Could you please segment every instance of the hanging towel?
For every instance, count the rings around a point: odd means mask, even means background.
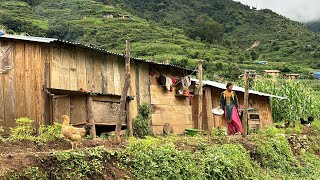
[[[167,90],[170,91],[172,91],[171,88],[173,84],[172,81],[172,79],[168,77],[166,77],[166,81],[165,85]]]
[[[191,85],[191,78],[188,76],[184,76],[186,77],[182,77],[181,80],[182,86],[184,89],[188,89]]]

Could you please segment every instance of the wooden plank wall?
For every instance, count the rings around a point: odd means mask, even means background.
[[[13,41],[7,43],[2,40],[1,47],[11,45],[13,49],[10,55],[10,61],[13,65],[13,68],[8,73],[0,74],[0,120],[1,118],[0,125],[7,129],[15,125],[15,119],[22,117],[27,117],[32,119],[35,121],[34,125],[38,127],[39,123],[44,123],[44,94],[43,89],[45,60],[42,55],[42,52],[46,52],[45,47],[40,45],[42,44],[17,41],[13,42]]]
[[[113,55],[108,55],[103,53],[97,52],[90,50],[77,47],[69,46],[61,44],[57,44],[51,47],[52,51],[51,80],[51,88],[77,91],[81,88],[85,90],[94,92],[99,93],[106,93],[110,94],[121,95],[122,85],[123,87],[125,73],[124,58]]]
[[[172,92],[166,90],[164,86],[159,86],[157,78],[158,78],[159,74],[154,77],[150,77],[150,85],[151,100],[152,114],[151,116],[152,120],[152,124],[153,130],[155,134],[163,134],[163,128],[164,124],[169,123],[172,127],[175,134],[183,134],[186,128],[193,128],[192,115],[192,110],[190,100],[190,98],[186,97],[175,97],[175,90]],[[181,77],[181,75],[175,77]],[[172,78],[172,75],[175,73],[171,73]],[[169,75],[170,73],[167,73]]]

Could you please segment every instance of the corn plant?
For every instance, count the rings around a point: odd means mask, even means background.
[[[276,80],[264,79],[260,79],[262,80],[257,80],[251,83],[251,88],[255,90],[276,95],[286,97],[285,100],[274,98],[271,99],[272,111],[273,118],[275,122],[287,120],[291,122],[299,119],[300,118],[306,118],[312,116],[315,118],[319,118],[319,110],[320,108],[319,97],[315,96],[311,88],[306,84],[301,81],[297,81],[281,79]]]

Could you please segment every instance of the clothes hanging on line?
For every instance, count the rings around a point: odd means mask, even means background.
[[[189,88],[191,85],[191,78],[188,76],[183,77],[181,79],[182,87],[185,89]]]
[[[173,84],[172,81],[172,79],[168,77],[166,77],[166,81],[165,85],[167,90],[170,91],[172,91],[171,88]]]

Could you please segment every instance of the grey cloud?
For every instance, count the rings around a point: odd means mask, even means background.
[[[320,0],[235,0],[233,1],[238,1],[244,4],[245,4],[256,7],[256,5],[258,9],[270,9],[277,13],[287,17],[293,20],[303,22],[307,22],[316,20],[320,20]]]

